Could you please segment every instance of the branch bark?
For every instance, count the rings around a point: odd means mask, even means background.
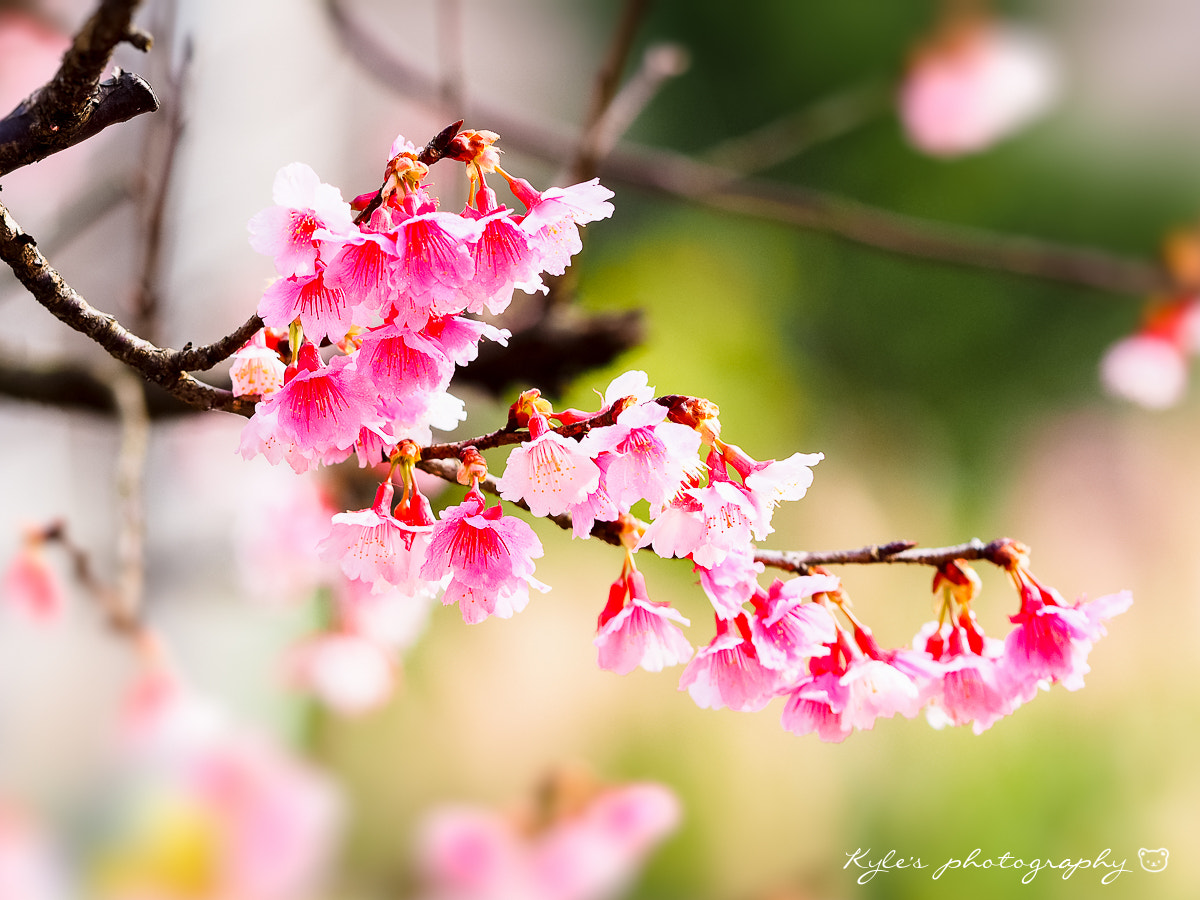
[[[132,17],[141,0],[102,0],[96,11],[76,36],[54,78],[0,121],[0,176],[91,138],[107,127],[157,109],[158,100],[150,86],[139,76],[117,70],[112,78],[102,83],[100,79],[118,43],[127,41],[145,51],[150,45],[148,36],[132,26]]]

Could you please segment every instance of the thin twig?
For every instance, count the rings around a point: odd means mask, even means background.
[[[117,521],[117,546],[118,568],[116,598],[123,619],[136,620],[143,605],[145,565],[145,512],[143,490],[144,470],[149,438],[150,424],[141,381],[127,366],[117,366],[111,377],[110,383],[120,425],[120,443],[117,456],[115,485],[118,500]]]
[[[637,32],[649,8],[650,0],[626,0],[603,62],[597,71],[593,93],[574,159],[570,167],[571,181],[581,182],[596,176],[597,163],[602,158],[593,147],[593,138],[616,94]]]
[[[743,175],[764,170],[789,160],[818,144],[844,135],[890,109],[895,91],[895,87],[879,79],[842,89],[813,103],[799,107],[745,134],[722,141],[699,155],[700,161],[716,166],[731,166]]]
[[[1097,249],[931,221],[892,212],[835,195],[789,184],[747,179],[733,169],[709,165],[677,152],[622,144],[604,160],[599,172],[618,181],[729,212],[833,234],[856,243],[895,254],[969,267],[1000,271],[1139,297],[1173,288],[1171,279],[1163,266]],[[437,82],[398,57],[379,35],[351,12],[349,0],[325,0],[331,20],[348,51],[381,84],[408,97],[435,104],[438,94]],[[476,109],[480,126],[499,132],[508,145],[553,162],[573,152],[578,143],[568,130],[536,123],[499,108]]]

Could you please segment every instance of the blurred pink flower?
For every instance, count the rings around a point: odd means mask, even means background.
[[[1055,55],[1038,33],[1000,22],[971,21],[954,23],[919,50],[902,84],[899,100],[899,114],[909,141],[918,149],[934,156],[951,157],[982,151],[1025,126],[1045,112],[1057,97],[1059,79]]]

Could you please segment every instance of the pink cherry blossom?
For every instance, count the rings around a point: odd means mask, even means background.
[[[750,547],[729,552],[718,564],[708,568],[697,565],[693,569],[698,575],[702,589],[708,597],[717,615],[724,619],[732,619],[744,612],[744,605],[755,593],[758,587],[757,578],[764,570],[763,563],[755,561]]]
[[[325,339],[340,340],[351,327],[353,316],[353,309],[344,290],[326,283],[323,271],[319,269],[314,275],[282,278],[275,281],[265,291],[258,306],[258,313],[268,327],[285,329],[298,318],[308,339],[318,344]]]
[[[508,501],[525,500],[533,516],[562,515],[573,505],[582,502],[599,486],[600,470],[577,441],[562,437],[551,430],[544,416],[536,413],[529,418],[530,439],[511,452],[503,475],[498,482],[500,496]]]
[[[390,273],[391,288],[400,295],[392,300],[398,323],[416,329],[422,328],[431,316],[456,314],[466,309],[467,301],[463,292],[475,271],[469,244],[478,239],[483,227],[476,222],[450,213],[427,211],[409,217],[400,224],[395,233],[395,256]],[[381,310],[386,316],[390,310]]]
[[[361,225],[358,234],[347,237],[329,261],[324,273],[325,281],[329,288],[344,291],[351,307],[360,307],[367,310],[379,310],[390,292],[389,272],[394,258],[395,243],[387,235],[363,229]]]
[[[692,428],[666,420],[668,409],[660,404],[651,402],[633,405],[621,412],[613,425],[593,429],[582,442],[584,451],[593,458],[607,452],[614,457],[607,470],[607,491],[619,508],[627,509],[642,498],[649,501],[652,512],[662,508],[678,491],[687,475],[696,467],[696,456],[702,437]]]
[[[261,211],[249,221],[250,244],[257,252],[274,257],[277,270],[282,277],[315,275],[321,241],[314,236],[318,228],[329,234],[352,234],[356,232],[349,205],[343,201],[339,190],[321,182],[315,172],[305,164],[293,163],[280,170],[275,178],[273,197],[276,206]]]
[[[347,579],[335,585],[339,620],[347,631],[360,635],[392,652],[404,651],[412,646],[425,631],[433,604],[444,585],[440,582],[429,582],[422,579],[407,588],[395,588],[385,583],[375,586],[363,581]]]
[[[877,718],[890,718],[898,714],[911,719],[923,706],[926,698],[922,695],[922,685],[890,663],[880,659],[862,657],[852,661],[840,679],[847,692],[843,720],[845,725],[858,730],[871,730]]]
[[[0,896],[6,900],[64,900],[70,895],[67,889],[67,876],[63,860],[59,860],[47,838],[35,824],[22,814],[0,802]],[[0,14],[0,30],[5,18]]]
[[[616,521],[622,512],[608,495],[606,484],[606,470],[614,458],[612,454],[602,454],[593,460],[600,472],[600,478],[596,488],[582,500],[568,507],[568,511],[572,520],[572,538],[588,539],[596,521]]]
[[[1187,387],[1188,365],[1184,351],[1175,343],[1154,335],[1138,334],[1117,342],[1106,351],[1100,365],[1102,383],[1109,394],[1138,404],[1149,409],[1165,409],[1175,405],[1181,400]]]
[[[797,735],[805,735],[815,732],[823,742],[841,742],[854,730],[841,716],[849,700],[849,690],[842,684],[840,672],[823,672],[819,674],[806,676],[789,689],[782,716],[782,724],[785,730]]]
[[[1079,601],[1070,606],[1061,603],[1056,593],[1041,586],[1026,572],[1022,572],[1022,605],[1020,611],[1010,618],[1016,627],[1006,636],[1001,676],[1028,700],[1036,693],[1038,681],[1045,680],[1061,682],[1069,691],[1083,687],[1083,677],[1089,670],[1086,660],[1095,641],[1105,634],[1104,622],[1128,609],[1132,602],[1132,595],[1127,591],[1101,597],[1091,602]]]
[[[265,329],[260,329],[234,356],[230,372],[233,393],[237,396],[253,396],[266,397],[283,387],[285,366],[274,349],[269,348],[266,341]]]
[[[372,330],[363,335],[355,366],[376,388],[392,396],[405,395],[417,392],[432,392],[444,390],[448,386],[454,370],[454,364],[438,343],[421,333],[389,323]]]
[[[260,411],[277,410],[279,436],[295,445],[303,452],[322,453],[331,449],[347,449],[353,446],[362,426],[378,419],[371,409],[376,398],[355,374],[351,357],[335,357],[328,366],[322,363],[313,344],[305,343],[300,349],[297,374],[278,391],[256,408],[256,418]]]
[[[553,275],[562,275],[572,256],[583,249],[577,226],[612,216],[613,206],[608,201],[614,194],[599,184],[598,179],[564,188],[552,187],[543,192],[536,191],[524,179],[514,178],[508,180],[515,196],[529,209],[521,222],[521,227],[532,239],[542,260],[543,270]]]
[[[683,489],[649,526],[638,547],[652,546],[660,556],[691,556],[695,563],[706,568],[711,568],[721,563],[729,553],[749,551],[752,540],[764,538],[771,530],[763,511],[744,488],[728,480],[713,479],[707,487]]]
[[[7,603],[37,621],[48,622],[58,619],[64,606],[64,597],[62,587],[57,576],[46,560],[42,548],[42,541],[35,534],[26,538],[4,572],[3,578],[0,582],[0,594]]]
[[[459,316],[439,316],[431,318],[421,333],[439,346],[444,354],[458,366],[465,366],[477,358],[479,342],[484,338],[497,342],[506,347],[511,333],[506,329],[501,329],[487,323]]]
[[[768,592],[758,591],[754,597],[754,613],[749,619],[752,637],[760,661],[769,668],[781,671],[795,671],[812,657],[830,653],[826,645],[836,639],[836,625],[828,610],[822,604],[803,601],[817,593],[836,590],[840,583],[838,577],[822,574],[800,576],[787,582],[775,578]]]
[[[512,218],[510,209],[502,208],[484,215],[468,207],[463,214],[467,218],[478,219],[483,225],[481,236],[471,247],[474,269],[473,278],[466,284],[465,291],[471,302],[467,310],[479,314],[485,309],[494,315],[504,312],[510,304],[516,287],[530,294],[549,290],[543,285],[539,274],[542,268],[541,256],[534,250],[531,238]]]
[[[1055,56],[1041,37],[1025,29],[999,23],[973,23],[942,35],[936,42],[920,51],[900,90],[899,113],[909,141],[922,152],[949,157],[981,151],[1025,126],[1047,110],[1057,95],[1058,75]]]
[[[429,581],[440,581],[447,572],[451,577],[442,601],[448,605],[463,599],[467,603],[461,610],[465,618],[475,623],[490,615],[510,615],[524,606],[530,586],[545,591],[546,587],[531,576],[535,568],[533,560],[544,555],[542,545],[529,525],[517,518],[504,515],[500,505],[488,508],[477,487],[472,487],[460,505],[444,510],[434,532],[420,576]]]
[[[346,577],[376,584],[384,583],[407,589],[414,589],[421,580],[420,573],[433,533],[432,515],[426,523],[409,524],[392,517],[391,506],[394,489],[389,481],[379,485],[373,506],[369,509],[340,513],[333,517],[331,532],[318,548],[321,559],[337,563]]]
[[[643,575],[635,569],[625,573],[613,584],[609,603],[600,616],[598,634],[594,641],[599,651],[599,667],[624,675],[639,666],[648,671],[659,672],[666,666],[682,664],[692,657],[693,649],[675,623],[686,626],[691,623],[668,604],[649,601]],[[627,595],[630,603],[624,602]]]
[[[742,711],[755,711],[764,707],[775,694],[779,685],[777,674],[763,665],[750,638],[749,626],[744,615],[731,622],[717,618],[717,633],[709,645],[697,651],[681,677],[679,689],[687,690],[700,708],[718,709],[724,707]]]

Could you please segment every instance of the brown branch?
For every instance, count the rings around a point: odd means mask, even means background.
[[[0,203],[0,258],[10,266],[17,278],[41,305],[66,324],[101,346],[114,358],[139,371],[149,380],[190,405],[203,409],[221,409],[249,416],[253,411],[253,402],[234,397],[232,393],[198,381],[178,367],[178,352],[158,347],[124,328],[115,317],[94,308],[68,284],[40,253],[33,238],[22,230],[4,206]]]
[[[133,28],[131,20],[140,0],[102,0],[100,6],[76,36],[54,78],[0,122],[0,176],[88,139],[109,126],[157,109],[158,101],[149,85],[138,76],[118,71],[106,82],[99,81],[118,43],[128,41],[142,49],[149,46],[148,36]]]
[[[918,548],[916,542],[903,540],[848,550],[824,551],[782,551],[760,550],[755,552],[754,559],[772,567],[803,574],[812,566],[856,564],[903,564],[939,567],[955,560],[974,561],[986,561],[1003,568],[1011,561],[1014,548],[1021,546],[1012,539],[1002,538],[985,543],[977,538],[955,546],[933,548]]]
[[[584,120],[581,137],[570,169],[573,183],[589,180],[597,174],[597,166],[601,156],[595,147],[597,132],[616,95],[637,32],[649,8],[650,0],[626,0],[605,57],[596,75],[596,81],[588,112]]]
[[[1172,289],[1172,281],[1163,266],[1097,249],[919,219],[796,185],[745,179],[740,172],[704,163],[686,155],[661,149],[626,145],[618,148],[598,167],[601,174],[618,181],[724,211],[831,234],[877,250],[967,267],[987,269],[1136,296]],[[438,86],[431,78],[398,57],[380,39],[380,35],[350,12],[348,0],[325,0],[332,21],[348,52],[381,84],[412,99],[437,103]],[[577,141],[568,130],[534,123],[495,106],[473,110],[481,126],[501,133],[507,145],[547,160],[561,159],[575,152]]]
[[[70,538],[65,522],[59,521],[51,524],[44,529],[41,535],[44,541],[59,543],[70,560],[73,576],[80,585],[93,599],[104,614],[109,626],[119,634],[134,637],[141,635],[144,631],[142,623],[136,614],[122,605],[119,597],[113,588],[103,582],[94,572],[87,552]]]
[[[141,380],[127,367],[117,366],[111,380],[111,389],[120,425],[120,442],[116,461],[115,484],[117,496],[117,547],[118,565],[115,603],[125,618],[136,620],[143,605],[145,574],[145,516],[143,480],[149,438],[150,422]]]

